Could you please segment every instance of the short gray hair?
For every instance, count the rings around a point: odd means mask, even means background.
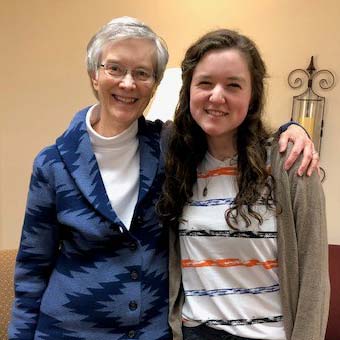
[[[169,56],[167,47],[165,41],[160,37],[149,27],[140,21],[134,18],[126,16],[119,17],[112,20],[105,25],[92,37],[87,46],[87,55],[86,57],[87,71],[91,79],[96,74],[100,65],[101,54],[105,45],[110,42],[117,40],[121,40],[131,38],[142,38],[151,40],[155,45],[157,57],[157,67],[155,77],[158,84],[161,80],[168,61]]]

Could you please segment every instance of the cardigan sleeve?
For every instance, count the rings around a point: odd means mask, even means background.
[[[290,275],[298,273],[297,283],[296,286],[299,292],[289,292],[290,299],[293,295],[297,300],[294,304],[292,319],[291,337],[287,336],[289,340],[320,340],[324,339],[328,317],[329,299],[328,251],[325,205],[325,199],[321,183],[318,175],[315,171],[311,177],[303,176],[297,176],[297,170],[302,157],[287,173],[283,169],[284,157],[280,157],[281,176],[279,185],[283,182],[286,191],[285,195],[290,198],[290,204],[284,204],[283,209],[287,210],[291,209],[295,231],[288,237],[284,235],[286,243],[293,255],[286,252],[286,257],[291,257],[295,255],[297,258],[293,260],[296,265],[296,270],[287,267],[286,274]],[[284,230],[283,233],[289,233],[290,226],[283,225]],[[288,214],[284,210],[282,214]],[[288,281],[291,279],[283,278]]]
[[[49,279],[50,274],[52,270],[58,249],[59,241],[55,204],[55,193],[47,174],[50,165],[45,162],[46,157],[43,152],[35,159],[31,177],[28,197],[24,221],[19,249],[16,261],[14,280],[15,284],[15,297],[13,305],[12,318],[9,327],[9,340],[25,339],[26,340],[34,339],[35,331],[38,320],[41,300]]]
[[[296,227],[296,231],[298,247],[299,279],[300,286],[299,297],[296,316],[292,336],[292,340],[316,340],[323,339],[325,334],[327,321],[329,300],[328,250],[324,194],[318,174],[316,172],[310,177],[298,177],[295,172],[290,172],[289,176],[292,184],[292,203]]]

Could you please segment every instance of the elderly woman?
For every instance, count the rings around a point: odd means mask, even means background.
[[[168,310],[168,236],[159,223],[154,207],[159,195],[163,179],[163,168],[161,162],[159,141],[163,123],[146,121],[142,115],[162,77],[168,58],[168,53],[164,42],[147,26],[133,18],[124,17],[115,19],[104,26],[89,42],[87,52],[87,66],[93,89],[99,103],[77,113],[66,132],[56,140],[55,144],[42,150],[35,159],[20,247],[17,258],[15,277],[15,299],[12,318],[9,329],[9,339],[31,340],[55,339],[111,340],[116,339],[165,340],[170,338],[167,316]],[[283,142],[288,138],[297,139],[297,149],[302,149],[301,145],[306,144],[306,165],[311,157],[311,144],[300,128],[292,127],[295,135],[285,136]]]

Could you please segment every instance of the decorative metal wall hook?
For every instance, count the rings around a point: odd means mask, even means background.
[[[303,79],[298,76],[299,73],[307,77],[308,82],[307,84],[309,88],[313,89],[313,79],[323,74],[326,77],[320,79],[318,84],[321,89],[326,90],[332,88],[335,83],[335,79],[333,74],[328,70],[320,70],[315,73],[316,69],[314,65],[314,57],[312,56],[308,67],[306,70],[302,69],[296,69],[290,72],[288,76],[288,83],[291,88],[296,89],[300,88],[304,84]]]
[[[303,79],[307,80],[307,89],[299,95],[293,97],[293,102],[291,120],[297,121],[306,129],[314,143],[316,149],[320,154],[321,148],[321,142],[323,130],[323,122],[325,102],[325,97],[319,96],[312,87],[316,84],[312,82],[322,75],[322,78],[317,83],[322,90],[327,90],[332,88],[335,83],[334,75],[328,70],[324,69],[317,71],[314,65],[314,57],[312,56],[309,65],[306,70],[302,69],[296,69],[290,72],[288,76],[288,83],[291,88],[298,89],[302,87],[305,83]]]

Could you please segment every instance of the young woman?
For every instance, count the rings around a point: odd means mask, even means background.
[[[219,30],[206,34],[189,48],[182,63],[183,83],[173,128],[169,134],[166,164],[166,179],[158,209],[164,224],[170,226],[170,322],[174,339],[232,339],[319,340],[324,338],[328,309],[329,292],[325,211],[323,191],[317,174],[307,177],[296,176],[299,161],[288,171],[284,170],[285,155],[280,154],[276,135],[272,136],[262,123],[264,92],[265,65],[255,45],[249,38],[229,30]]]

